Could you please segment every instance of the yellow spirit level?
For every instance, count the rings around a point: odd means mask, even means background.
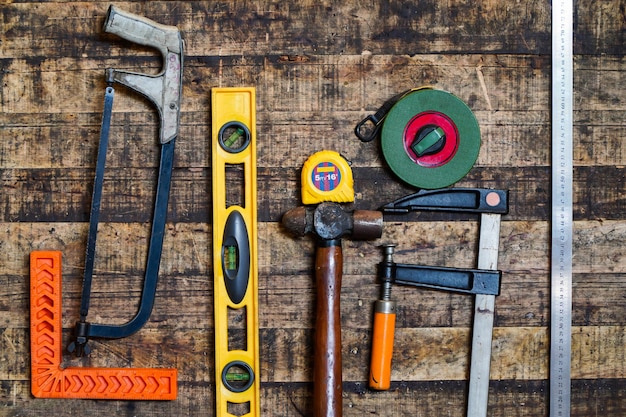
[[[255,88],[214,88],[212,92],[212,173],[213,195],[213,258],[214,280],[216,399],[217,416],[260,416],[259,391],[260,383],[259,374],[257,238]]]

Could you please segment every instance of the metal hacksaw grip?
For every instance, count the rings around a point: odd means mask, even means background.
[[[258,316],[257,216],[256,131],[255,89],[251,87],[241,88],[213,88],[212,93],[212,158],[213,210],[213,247],[216,397],[217,416],[260,416],[260,399]],[[229,320],[229,315],[243,318],[245,329],[235,325],[234,320]],[[234,174],[230,176],[230,170],[244,174],[240,177]]]
[[[114,6],[110,6],[104,25],[104,31],[138,44],[155,48],[161,52],[163,59],[163,68],[158,74],[154,75],[138,73],[120,70],[112,70],[112,77],[114,81],[126,86],[140,93],[150,100],[156,107],[160,116],[160,142],[163,144],[171,141],[177,137],[179,128],[180,104],[182,93],[182,72],[184,43],[177,27],[160,24],[146,18],[126,12]]]

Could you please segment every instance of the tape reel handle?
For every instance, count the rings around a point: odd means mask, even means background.
[[[374,113],[366,117],[357,124],[354,130],[355,135],[363,142],[370,142],[376,138],[379,134],[386,116],[387,114],[396,103],[405,96],[410,93],[417,90],[431,87],[420,87],[406,90],[390,98]]]

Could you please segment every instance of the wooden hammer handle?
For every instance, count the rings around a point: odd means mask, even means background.
[[[317,301],[315,341],[313,408],[315,417],[342,417],[342,370],[340,296],[343,260],[340,240],[332,240],[318,246],[316,253],[315,272],[317,291]]]

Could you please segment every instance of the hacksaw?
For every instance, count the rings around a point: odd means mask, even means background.
[[[259,394],[260,390],[259,364],[258,313],[257,218],[255,88],[216,88],[212,90],[212,173],[213,195],[213,257],[214,279],[215,348],[216,396],[217,416],[260,416]],[[243,329],[234,322],[244,323]]]

